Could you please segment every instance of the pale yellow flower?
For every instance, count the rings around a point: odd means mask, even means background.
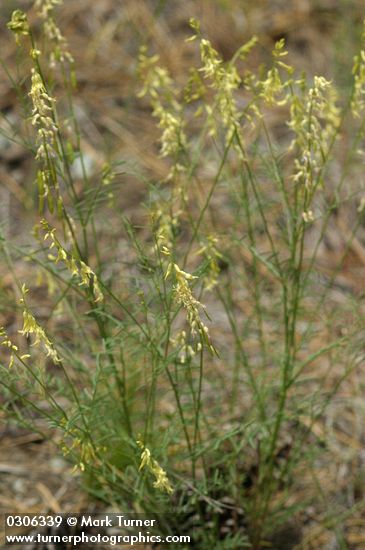
[[[142,449],[141,458],[141,462],[138,470],[141,470],[146,467],[155,478],[153,486],[163,492],[167,492],[169,494],[173,493],[173,488],[168,478],[166,473],[156,460],[152,458],[150,450],[146,447],[139,441],[137,441],[138,446]]]

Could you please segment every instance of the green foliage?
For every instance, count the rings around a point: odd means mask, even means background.
[[[363,221],[363,208],[358,208],[337,265],[328,277],[319,278],[318,258],[335,210],[343,203],[356,204],[352,188],[346,186],[348,164],[357,162],[358,146],[364,134],[364,123],[355,126],[351,145],[344,142],[340,131],[349,120],[349,105],[357,116],[364,106],[363,51],[355,59],[353,91],[348,99],[339,97],[333,84],[318,76],[311,82],[282,60],[287,55],[283,39],[274,46],[272,66],[252,73],[245,63],[257,41],[256,37],[240,48],[230,61],[224,61],[212,44],[202,36],[199,23],[191,21],[201,58],[180,87],[144,48],[139,55],[140,101],[148,100],[160,131],[161,156],[167,159],[166,180],[147,184],[143,232],[118,212],[117,196],[123,192],[123,176],[112,163],[104,162],[96,182],[88,177],[72,95],[76,84],[72,57],[54,19],[55,2],[36,2],[47,52],[41,51],[24,14],[16,11],[8,28],[31,49],[28,98],[35,135],[33,145],[38,203],[34,208],[33,246],[20,247],[2,237],[1,250],[16,287],[14,309],[23,314],[22,338],[0,334],[9,356],[0,369],[8,416],[38,430],[41,418],[57,431],[60,450],[82,474],[86,488],[99,499],[127,509],[167,512],[173,507],[180,519],[176,525],[164,526],[165,530],[189,529],[189,516],[197,523],[192,535],[199,548],[262,548],[275,532],[317,497],[308,489],[308,500],[295,499],[296,478],[318,458],[319,442],[311,430],[330,404],[342,382],[355,369],[361,355],[359,303],[348,300],[344,311],[352,323],[338,318],[338,304],[331,298],[337,275]],[[37,269],[46,298],[47,320],[40,319],[35,279],[19,281],[13,263],[21,258]],[[276,139],[267,122],[273,109],[284,109],[287,123],[286,145]],[[104,247],[97,234],[104,219],[112,220],[113,234]],[[347,160],[341,173],[332,173],[338,150],[346,148]],[[127,240],[130,262],[119,255],[118,237]],[[82,166],[81,193],[73,174],[76,161]],[[340,367],[341,376],[328,388],[331,370]],[[62,76],[65,95],[55,86],[52,74]]]

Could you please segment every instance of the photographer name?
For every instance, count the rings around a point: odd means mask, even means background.
[[[81,527],[142,527],[150,527],[155,525],[156,520],[152,519],[139,519],[129,518],[122,515],[104,516],[101,518],[92,517],[90,514],[89,516],[82,516],[80,523]]]

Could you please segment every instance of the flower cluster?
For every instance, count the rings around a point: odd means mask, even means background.
[[[9,349],[10,351],[10,356],[9,363],[8,367],[10,368],[13,366],[15,357],[18,353],[19,349],[9,338],[4,328],[0,326],[0,345],[5,347]],[[23,360],[29,357],[29,355],[28,354],[20,356],[20,359]]]
[[[359,53],[354,58],[354,62],[352,71],[354,78],[354,85],[353,94],[351,100],[351,107],[353,115],[359,118],[364,110],[365,104],[365,98],[364,100],[365,92],[365,20],[364,22],[362,37],[362,44],[363,46]]]
[[[80,260],[79,261],[79,269],[78,274],[81,279],[80,285],[90,286],[91,285],[94,297],[94,302],[99,302],[103,301],[104,297],[102,292],[96,275],[87,264]]]
[[[54,346],[47,336],[44,330],[37,322],[33,315],[29,309],[26,304],[25,297],[28,291],[23,284],[22,291],[22,297],[20,301],[23,306],[23,326],[19,333],[26,336],[34,335],[35,339],[32,345],[34,346],[42,344],[46,351],[47,356],[48,356],[52,359],[54,363],[59,363],[61,360],[57,352],[54,348]]]
[[[218,238],[213,236],[214,235],[209,235],[206,240],[206,241],[197,253],[204,256],[207,262],[205,278],[206,286],[206,290],[212,290],[218,283],[218,279],[220,271],[219,262],[222,258],[222,254],[218,251],[217,246],[218,242]]]
[[[47,91],[41,76],[36,68],[32,68],[31,86],[31,90],[29,94],[32,100],[33,105],[32,116],[32,124],[38,128],[37,141],[38,146],[36,158],[50,159],[56,155],[55,148],[57,131],[57,127],[52,116],[53,112],[53,106],[55,99],[50,96]]]
[[[305,223],[309,223],[314,221],[314,215],[312,211],[313,210],[307,210],[302,213],[302,217]]]
[[[200,315],[200,308],[205,311],[205,307],[194,297],[189,283],[199,278],[184,271],[172,260],[172,255],[171,251],[174,227],[178,220],[178,214],[173,218],[162,210],[158,209],[154,214],[153,221],[157,226],[155,233],[156,242],[155,246],[162,255],[167,257],[167,266],[165,272],[165,280],[171,276],[176,280],[173,286],[173,291],[176,302],[186,310],[188,323],[193,337],[199,332],[200,340],[205,343],[212,353],[217,353],[210,339],[208,327],[203,322]],[[217,240],[212,237],[208,242],[199,252],[206,255],[209,263],[208,270],[210,274],[206,280],[211,284],[210,288],[214,287],[214,271],[219,269],[216,263],[219,254],[215,247]],[[195,351],[190,344],[186,344],[186,335],[184,330],[181,335],[171,342],[175,347],[183,347],[186,352],[180,356],[191,357],[202,348],[198,343]]]
[[[216,136],[218,127],[216,117],[217,113],[226,131],[225,139],[228,144],[234,135],[239,130],[241,117],[249,118],[246,112],[243,113],[238,110],[235,94],[238,89],[245,81],[239,74],[236,67],[236,62],[238,59],[245,60],[248,55],[257,42],[257,37],[254,37],[246,43],[241,46],[233,57],[228,63],[224,63],[222,58],[212,45],[210,41],[201,37],[200,28],[200,23],[194,19],[190,19],[190,25],[195,33],[188,41],[195,40],[198,36],[200,39],[200,54],[202,66],[197,71],[193,70],[187,86],[185,90],[185,94],[187,102],[198,99],[204,96],[206,92],[206,89],[198,74],[202,74],[204,80],[211,80],[210,87],[215,91],[213,105],[208,105],[205,101],[205,108],[207,115],[207,121],[210,135]],[[202,109],[198,109],[196,114],[200,113]]]
[[[56,199],[58,213],[60,218],[62,217],[63,207],[63,201],[60,193],[58,181],[52,177],[51,171],[47,168],[43,168],[45,169],[38,170],[37,175],[36,182],[38,189],[39,204],[39,208],[40,212],[43,211],[43,206],[46,199],[48,208],[51,213],[53,213],[55,208],[55,199]],[[55,192],[55,198],[53,195],[51,192],[51,187]]]
[[[165,277],[168,278],[173,272],[176,282],[173,287],[173,289],[175,298],[178,304],[183,306],[187,313],[187,319],[193,336],[198,332],[202,339],[204,340],[211,352],[216,353],[216,351],[210,339],[208,327],[203,322],[200,315],[199,309],[205,309],[203,305],[193,296],[190,286],[191,281],[198,278],[180,269],[177,264],[171,262],[168,267]]]
[[[215,91],[214,107],[206,106],[210,131],[210,135],[216,135],[217,131],[217,125],[214,116],[216,111],[218,112],[226,130],[226,140],[227,144],[231,140],[234,133],[239,130],[240,119],[234,94],[241,84],[241,79],[233,62],[224,65],[218,53],[207,39],[202,39],[200,43],[200,51],[202,66],[199,70],[203,74],[205,78],[211,80],[211,86]]]
[[[65,264],[68,270],[72,276],[78,276],[81,280],[80,285],[86,286],[92,290],[95,302],[103,301],[103,295],[96,275],[89,266],[85,264],[82,260],[76,258],[70,253],[66,251],[55,235],[56,230],[55,228],[51,228],[46,220],[41,220],[41,226],[45,231],[44,240],[51,239],[50,249],[54,249],[58,252],[56,256],[49,255],[49,258],[56,264],[61,261]]]
[[[29,35],[29,26],[26,14],[18,9],[13,11],[11,19],[7,24],[8,29],[12,31],[15,35],[17,43],[19,43],[20,35]]]
[[[200,52],[202,64],[200,70],[206,78],[210,78],[216,83],[220,81],[224,72],[224,68],[222,66],[223,63],[217,51],[213,47],[209,40],[203,38],[200,43]]]
[[[156,243],[155,248],[157,249],[166,256],[170,256],[170,250],[173,246],[174,234],[178,225],[181,211],[179,211],[173,216],[162,206],[158,204],[158,207],[151,212],[151,219],[154,229],[155,239]]]
[[[202,350],[202,345],[199,341],[194,347],[188,340],[187,335],[185,330],[183,330],[174,337],[170,338],[170,341],[173,347],[179,349],[179,359],[182,364],[184,364],[191,359],[198,353]]]
[[[138,60],[138,71],[143,84],[142,89],[138,95],[141,97],[148,95],[150,97],[153,110],[153,116],[159,120],[158,125],[162,130],[162,134],[160,139],[161,147],[161,157],[171,157],[174,161],[174,165],[168,177],[169,180],[178,172],[182,170],[182,166],[178,162],[178,156],[180,152],[186,148],[187,142],[184,130],[184,123],[182,115],[182,108],[176,98],[176,92],[173,86],[172,81],[166,69],[159,67],[157,63],[159,59],[157,55],[148,57],[145,48],[141,48]]]
[[[138,73],[143,85],[138,95],[140,97],[148,96],[157,101],[162,91],[164,96],[170,97],[175,95],[175,90],[173,86],[173,82],[166,69],[158,66],[159,56],[155,55],[149,57],[146,53],[146,48],[144,45],[140,50],[138,58]]]
[[[62,4],[64,0],[36,0],[34,4],[40,15],[42,17],[46,19],[51,14],[55,7],[56,7]]]
[[[295,96],[291,97],[291,116],[289,126],[295,133],[295,137],[292,143],[292,147],[296,146],[300,152],[300,157],[295,160],[295,172],[292,179],[296,182],[302,182],[308,190],[312,189],[315,181],[320,171],[321,162],[326,155],[332,139],[335,137],[340,121],[340,111],[336,104],[337,96],[330,82],[324,78],[315,76],[313,85],[303,97]]]
[[[178,112],[172,112],[166,109],[160,104],[156,104],[152,114],[159,119],[158,127],[162,129],[162,134],[160,139],[161,145],[161,156],[165,157],[169,156],[174,158],[182,148],[186,147],[186,138],[183,129],[183,122],[181,116]]]
[[[277,42],[272,53],[274,62],[274,66],[269,70],[265,79],[260,82],[261,91],[260,96],[270,105],[276,105],[281,106],[286,104],[289,98],[289,95],[286,91],[292,80],[283,81],[280,73],[280,69],[284,69],[285,72],[291,75],[293,71],[292,67],[282,61],[283,57],[287,56],[288,52],[284,49],[286,40],[282,39]]]
[[[167,492],[169,494],[173,493],[173,488],[168,478],[166,473],[158,463],[156,460],[151,457],[151,453],[149,449],[143,445],[142,441],[137,441],[137,445],[142,449],[141,458],[141,462],[138,470],[141,470],[146,467],[155,478],[153,485],[156,489]]]
[[[72,64],[74,61],[72,56],[68,50],[67,42],[56,23],[53,14],[55,8],[63,3],[63,0],[35,0],[35,7],[38,11],[38,15],[43,19],[44,30],[45,34],[54,45],[54,49],[51,53],[50,60],[51,66],[55,65],[56,61],[63,63],[67,61]]]
[[[91,439],[84,431],[74,426],[72,421],[65,418],[65,417],[60,420],[60,424],[64,432],[64,435],[60,442],[60,446],[62,453],[65,457],[71,455],[72,459],[76,463],[72,471],[73,474],[78,470],[83,473],[87,467],[94,466],[99,460],[98,455],[106,452],[106,447],[95,445]]]

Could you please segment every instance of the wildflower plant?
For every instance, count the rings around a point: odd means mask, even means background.
[[[60,359],[52,343],[47,336],[44,330],[37,322],[27,305],[25,297],[28,291],[23,284],[22,290],[22,294],[21,303],[23,307],[23,328],[19,331],[21,335],[27,336],[34,335],[34,340],[33,345],[36,346],[42,344],[44,347],[47,357],[49,357],[56,363],[60,362]]]
[[[362,306],[349,301],[342,319],[336,297],[337,276],[349,250],[360,250],[355,237],[363,221],[362,201],[348,233],[345,247],[334,268],[320,279],[320,252],[337,209],[358,199],[346,187],[349,166],[365,133],[363,123],[355,132],[342,173],[330,168],[342,143],[341,132],[350,108],[356,116],[363,110],[363,51],[355,58],[353,90],[346,105],[334,83],[320,76],[299,75],[289,63],[285,42],[281,38],[272,49],[270,66],[253,70],[248,61],[259,40],[253,36],[227,61],[204,35],[197,20],[190,21],[194,36],[187,38],[198,59],[180,85],[145,45],[138,56],[139,101],[147,103],[159,130],[160,159],[166,171],[159,179],[146,176],[143,227],[137,226],[121,211],[119,173],[103,158],[98,175],[90,176],[85,168],[80,127],[71,96],[77,82],[67,43],[56,23],[56,10],[62,0],[35,0],[35,11],[42,24],[40,41],[23,12],[15,10],[8,25],[17,42],[29,45],[28,100],[33,133],[34,169],[38,208],[32,209],[34,237],[25,247],[0,240],[1,252],[20,302],[17,334],[1,329],[0,344],[8,354],[0,369],[8,415],[29,427],[34,416],[46,419],[64,456],[72,463],[90,493],[107,503],[146,512],[177,510],[180,520],[174,525],[163,525],[167,533],[188,525],[191,515],[201,523],[193,535],[200,548],[262,548],[273,544],[273,534],[317,499],[319,485],[301,474],[313,470],[319,447],[314,430],[341,386],[362,361],[362,344],[358,338]],[[23,287],[14,268],[15,259],[40,271],[40,285],[33,293],[31,274]],[[276,109],[285,119],[285,145],[267,123],[267,114]],[[203,525],[213,517],[218,530],[222,515],[229,514],[231,532],[208,530]],[[40,317],[28,298],[28,286],[34,303],[38,298],[48,314]],[[306,502],[294,491],[300,482],[310,488]],[[335,385],[327,387],[332,369],[341,370]],[[74,159],[81,161],[82,177],[75,176]],[[111,229],[106,247],[102,231],[110,222]],[[39,392],[48,404],[43,408],[36,405]],[[12,395],[21,400],[23,409],[13,406]],[[34,365],[43,356],[42,373]],[[126,259],[120,248],[127,241]]]

